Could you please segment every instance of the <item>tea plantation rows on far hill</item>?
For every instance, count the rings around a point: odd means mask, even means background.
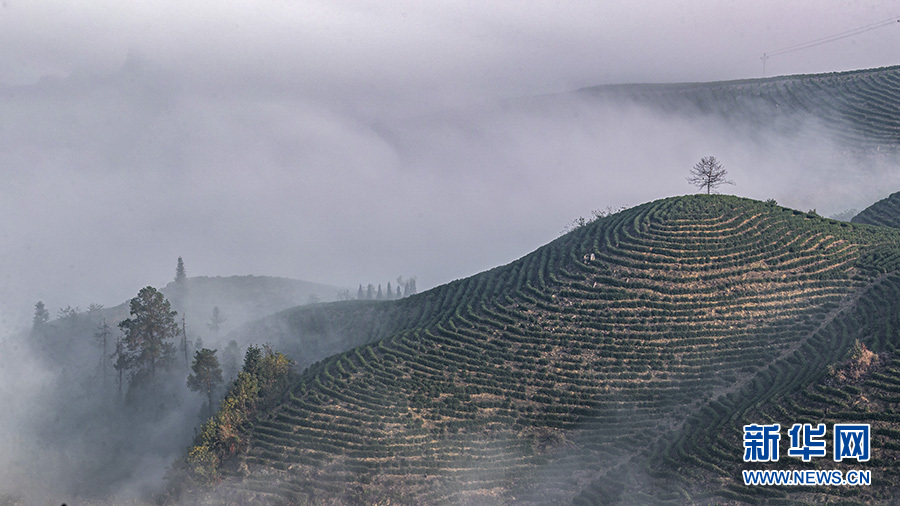
[[[892,227],[893,228],[900,228],[900,192],[896,192],[870,206],[851,219],[855,223]]]
[[[900,66],[823,74],[782,76],[769,78],[705,83],[618,85],[599,86],[580,90],[582,96],[632,101],[682,116],[699,114],[724,118],[734,128],[786,133],[796,133],[797,129],[806,126],[825,133],[845,146],[870,152],[896,152],[900,142]],[[822,136],[814,132],[813,143],[823,142]]]

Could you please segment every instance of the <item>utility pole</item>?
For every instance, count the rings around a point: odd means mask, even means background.
[[[762,60],[763,64],[763,77],[767,76],[766,75],[766,63],[769,58],[769,56],[765,52],[762,57],[760,59]]]
[[[185,316],[183,312],[182,317],[182,338],[181,347],[184,355],[185,361],[186,366],[189,366],[188,348],[187,344],[186,329]]]

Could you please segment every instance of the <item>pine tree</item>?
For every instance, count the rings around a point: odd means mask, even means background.
[[[176,271],[175,280],[180,286],[184,282],[186,278],[186,274],[184,265],[183,260],[180,255],[177,260],[177,264]]]
[[[228,319],[222,315],[220,310],[218,306],[214,306],[210,319],[209,323],[207,325],[210,330],[217,341],[218,341],[219,332],[223,323]]]
[[[362,300],[365,298],[365,294],[362,286],[360,283],[357,298],[358,300]]]
[[[70,305],[60,309],[57,314],[57,319],[62,320],[68,325],[73,326],[75,321],[77,320],[81,312],[79,307],[72,307]]]
[[[47,328],[49,321],[49,312],[42,301],[38,301],[35,305],[35,308],[33,320],[32,335],[35,337],[45,337]]]
[[[117,383],[119,400],[122,396],[123,382],[123,376],[125,371],[130,368],[130,362],[128,354],[127,355],[125,344],[121,336],[117,340],[115,350],[113,354],[109,357],[114,359],[113,366],[117,373]]]
[[[416,294],[416,283],[415,285],[416,278],[410,278],[406,283],[404,287],[404,292],[403,296],[406,297]]]
[[[376,296],[376,300],[383,300],[383,295],[381,286],[379,283]]]
[[[107,367],[109,362],[108,347],[112,332],[111,328],[105,318],[103,318],[98,325],[94,335],[97,345],[101,350],[100,366],[101,374],[101,380],[104,387],[106,386],[108,376]]]
[[[179,348],[182,352],[185,360],[185,367],[189,366],[188,357],[188,339],[186,331],[186,323],[185,316],[186,315],[182,314],[182,329],[181,334],[182,336]]]
[[[170,367],[174,357],[174,346],[171,342],[181,333],[175,319],[177,312],[172,310],[170,304],[157,289],[149,286],[141,289],[137,297],[130,300],[130,311],[131,317],[118,324],[124,333],[124,342],[127,367],[133,370],[132,382],[137,377],[153,379],[158,370]]]
[[[235,378],[240,366],[239,362],[240,356],[239,346],[235,340],[230,340],[225,348],[223,352],[223,358],[221,363],[225,380],[230,381]]]
[[[390,282],[388,282],[387,287],[385,294],[385,299],[388,300],[392,300],[393,298],[393,291],[392,286]]]
[[[196,352],[193,364],[191,366],[192,373],[187,377],[187,386],[193,391],[202,392],[206,394],[208,402],[209,415],[211,416],[213,412],[213,395],[215,388],[223,382],[222,375],[222,370],[216,355],[216,350],[212,350],[204,348]]]

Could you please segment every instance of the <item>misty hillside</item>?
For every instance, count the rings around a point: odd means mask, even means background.
[[[900,192],[896,192],[865,209],[855,216],[851,221],[857,223],[900,228]]]
[[[900,187],[900,19],[893,2],[654,2],[297,2],[141,1],[111,5],[87,0],[0,0],[0,422],[0,506],[299,505],[894,504],[900,499],[900,227],[893,226],[893,196],[854,216]],[[865,487],[755,487],[742,484],[743,424],[782,423],[782,453],[792,446],[785,431],[795,422],[872,425],[872,459],[857,463],[785,459],[759,469],[871,470],[875,482]],[[720,166],[734,186],[714,187]],[[707,181],[690,177],[703,166],[714,170]]]
[[[247,322],[256,320],[285,309],[315,302],[336,301],[342,291],[337,287],[300,280],[279,277],[246,275],[242,276],[188,277],[182,283],[170,282],[160,290],[172,304],[175,310],[186,319],[187,330],[190,337],[204,339],[215,338],[209,328],[210,318],[215,307],[218,307],[224,320],[218,333],[224,335]],[[82,312],[90,324],[84,328],[93,333],[93,326],[103,317],[112,324],[129,317],[129,301],[120,304],[112,307]],[[64,323],[58,319],[49,323],[58,326]]]
[[[237,339],[240,346],[267,341],[267,336],[246,332],[224,339],[232,329],[288,308],[301,306],[314,301],[331,301],[337,299],[340,289],[331,286],[293,279],[251,275],[222,277],[188,277],[180,283],[170,282],[161,290],[178,314],[179,327],[183,316],[188,339],[191,349],[199,342],[210,348],[224,348],[230,339]],[[59,311],[56,318],[48,321],[46,335],[42,340],[32,340],[32,344],[42,349],[44,357],[59,365],[79,370],[86,374],[96,374],[97,350],[94,335],[100,322],[105,321],[118,333],[117,323],[129,317],[129,301],[109,308],[93,306],[87,310],[69,307]],[[221,322],[215,331],[209,326],[214,308],[219,308]]]
[[[302,369],[327,356],[346,351],[391,335],[407,326],[412,316],[404,299],[389,303],[372,300],[356,300],[294,307],[243,325],[226,337],[241,342],[265,342],[291,357]]]
[[[900,145],[900,66],[825,74],[781,76],[769,78],[704,83],[610,85],[581,89],[578,94],[588,97],[624,99],[651,106],[675,115],[698,114],[725,119],[728,124],[741,131],[774,129],[788,134],[806,122],[812,122],[814,127],[821,128],[849,147],[880,150],[896,150]]]
[[[255,320],[285,309],[314,302],[336,301],[341,290],[337,287],[300,280],[277,277],[247,275],[249,276],[208,277],[204,276],[187,278],[182,286],[175,282],[171,282],[161,290],[189,320],[189,324],[194,321],[196,332],[202,335],[208,331],[207,326],[214,307],[218,307],[226,319],[220,332],[223,334],[249,321]]]
[[[187,340],[175,339],[176,357],[149,394],[132,387],[134,377],[130,371],[116,372],[114,355],[123,334],[117,324],[130,317],[128,301],[108,309],[94,304],[86,310],[66,307],[40,326],[0,343],[0,369],[17,379],[0,393],[28,397],[17,404],[11,424],[16,435],[7,439],[3,450],[11,466],[0,490],[0,504],[22,496],[29,503],[80,502],[107,499],[113,503],[148,493],[159,486],[168,467],[187,446],[204,417],[206,402],[184,384],[195,352],[202,347],[217,349],[224,381],[230,381],[236,373],[247,345],[266,343],[266,336],[250,334],[228,337],[229,330],[281,310],[319,300],[335,300],[338,288],[299,280],[261,276],[234,276],[226,277],[194,277],[170,283],[162,290],[177,312],[177,327],[182,328],[181,315],[186,315]],[[210,327],[212,312],[218,306],[220,313],[219,330]],[[306,355],[318,360],[340,349],[317,355],[308,349]]]
[[[847,496],[883,501],[897,485],[896,449],[900,447],[900,414],[895,415],[897,374],[892,354],[897,344],[900,232],[885,228],[862,227],[738,197],[698,195],[657,200],[590,223],[510,264],[396,302],[333,304],[328,320],[318,320],[304,310],[291,310],[278,317],[301,335],[313,327],[342,330],[345,339],[366,344],[311,365],[282,404],[252,426],[249,449],[220,465],[226,480],[210,496],[222,500],[292,503],[537,504],[687,503],[728,499],[741,501],[796,494],[798,502]],[[792,413],[798,422],[810,419],[871,421],[876,433],[873,486],[864,489],[756,490],[737,486],[742,453],[738,427],[771,419],[774,411]],[[876,357],[860,366],[852,349]],[[874,393],[860,403],[863,390]]]

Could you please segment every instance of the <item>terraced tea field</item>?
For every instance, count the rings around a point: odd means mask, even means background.
[[[896,344],[888,301],[896,289],[899,233],[889,229],[856,226],[737,197],[699,195],[655,201],[591,223],[508,265],[398,301],[376,303],[401,323],[369,329],[371,342],[310,366],[285,403],[253,426],[251,449],[223,467],[227,477],[216,493],[229,500],[292,503],[337,501],[350,504],[395,503],[423,504],[602,503],[628,496],[630,502],[684,502],[698,498],[756,498],[734,487],[741,447],[737,438],[743,420],[805,405],[787,398],[807,389],[816,400],[828,395],[817,389],[828,365],[841,361],[856,337],[884,355]]]
[[[668,495],[654,493],[650,503],[665,499],[713,502],[727,500],[750,504],[776,500],[799,504],[844,502],[848,504],[891,504],[896,491],[900,469],[897,460],[900,443],[896,354],[898,342],[895,330],[900,321],[900,276],[894,271],[877,277],[831,313],[807,339],[757,374],[751,382],[738,382],[689,418],[680,434],[642,455],[650,464],[640,483],[619,469],[598,480],[576,499],[576,504],[596,504],[612,487],[619,493],[639,494],[643,491],[668,491]],[[830,428],[836,423],[872,423],[874,458],[862,466],[858,463],[837,465],[831,458],[814,460],[809,463],[782,458],[777,468],[800,469],[865,469],[873,472],[873,487],[748,487],[740,480],[741,470],[766,468],[761,464],[744,463],[741,427],[750,423],[779,423],[784,427],[794,423],[826,424]],[[857,339],[878,357],[858,378],[845,378],[841,376],[847,368],[847,353]]]
[[[864,210],[852,219],[852,222],[857,223],[881,226],[885,226],[895,228],[900,228],[900,192],[892,194],[886,198],[879,201]]]
[[[900,66],[826,74],[785,76],[759,79],[705,83],[600,86],[581,90],[583,96],[623,98],[681,115],[698,114],[722,117],[736,128],[757,127],[773,128],[784,133],[793,132],[804,122],[811,122],[809,126],[827,131],[831,137],[850,147],[856,148],[893,151],[900,147]]]

